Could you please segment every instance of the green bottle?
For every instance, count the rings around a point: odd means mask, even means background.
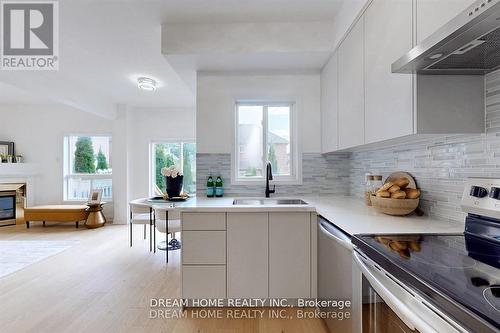
[[[212,176],[211,175],[208,177],[207,184],[206,193],[207,197],[214,197],[215,192],[214,189],[215,184],[214,183]]]
[[[215,187],[215,196],[218,197],[222,197],[224,193],[223,184],[223,182],[221,176],[219,176],[216,178]]]

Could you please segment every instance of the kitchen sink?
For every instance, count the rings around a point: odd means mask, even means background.
[[[306,205],[308,204],[304,201],[300,199],[236,199],[233,201],[233,205]]]

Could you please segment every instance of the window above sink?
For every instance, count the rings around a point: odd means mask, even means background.
[[[265,177],[265,168],[267,161],[271,163],[274,178],[273,183],[278,184],[300,184],[301,180],[300,173],[300,162],[297,141],[295,102],[259,102],[237,101],[235,107],[236,117],[235,139],[232,163],[232,179],[234,184],[264,183]]]

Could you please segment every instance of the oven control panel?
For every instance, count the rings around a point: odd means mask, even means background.
[[[500,219],[500,179],[490,178],[470,178],[466,181],[462,199],[461,206],[463,210],[468,213],[476,214]]]

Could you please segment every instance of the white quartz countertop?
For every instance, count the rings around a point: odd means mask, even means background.
[[[427,216],[417,216],[414,214],[407,216],[391,216],[377,212],[374,208],[366,206],[363,200],[351,197],[333,196],[327,197],[303,197],[304,200],[316,208],[317,213],[351,235],[358,234],[410,233],[462,233],[465,227],[464,222],[447,221]]]
[[[309,204],[289,205],[291,204],[283,205],[274,205],[270,204],[260,205],[233,205],[233,201],[236,199],[262,199],[264,198],[246,197],[228,197],[216,198],[196,197],[190,199],[180,207],[181,211],[204,211],[211,212],[209,211],[240,212],[271,211],[306,211],[313,212],[315,211],[315,207]],[[273,197],[272,199],[282,199],[285,197]],[[295,197],[292,199],[303,199],[300,197]]]
[[[391,216],[379,213],[371,207],[367,207],[361,199],[347,196],[325,196],[297,195],[294,199],[300,198],[309,204],[305,205],[233,205],[233,200],[242,198],[227,197],[219,198],[209,198],[201,197],[193,198],[178,206],[181,211],[213,212],[213,211],[236,212],[277,211],[303,211],[316,212],[343,230],[351,235],[357,234],[412,233],[462,233],[464,229],[464,222],[447,221],[425,216],[412,215],[403,217]],[[277,200],[282,197],[272,197]]]

